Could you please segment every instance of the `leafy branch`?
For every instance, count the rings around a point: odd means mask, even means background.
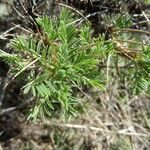
[[[103,88],[101,77],[98,66],[99,60],[103,55],[103,49],[104,43],[101,38],[93,39],[91,36],[91,31],[89,26],[84,25],[80,28],[78,28],[72,23],[73,19],[73,14],[66,10],[63,10],[60,15],[59,19],[55,21],[50,20],[47,16],[42,18],[38,18],[36,22],[40,25],[42,32],[42,36],[34,35],[29,36],[31,37],[18,37],[12,40],[11,44],[14,49],[18,54],[21,53],[17,57],[20,59],[15,63],[19,66],[22,66],[22,68],[18,67],[18,72],[16,76],[21,72],[28,70],[28,75],[27,84],[23,88],[25,94],[31,94],[35,99],[35,107],[31,111],[29,118],[33,118],[35,119],[39,116],[43,117],[46,116],[51,116],[52,111],[57,110],[61,110],[60,113],[62,116],[71,115],[76,115],[76,106],[78,105],[79,101],[74,93],[73,88],[81,88],[85,86],[92,87]],[[28,62],[29,65],[26,66],[22,65],[22,62]],[[14,58],[12,53],[7,55]]]
[[[12,79],[13,79],[23,72],[28,74],[26,85],[22,88],[25,94],[34,98],[35,106],[31,110],[29,117],[30,118],[34,119],[52,116],[54,112],[60,114],[64,117],[75,115],[78,111],[79,99],[73,89],[81,90],[85,87],[92,88],[105,89],[106,79],[109,75],[113,79],[112,73],[117,72],[120,81],[127,77],[129,84],[127,88],[133,94],[139,94],[148,89],[149,85],[149,75],[150,69],[149,56],[149,46],[142,44],[126,33],[122,32],[125,28],[129,27],[132,23],[129,16],[116,16],[112,22],[114,23],[112,31],[112,39],[106,42],[103,36],[96,37],[92,37],[92,31],[89,24],[87,23],[78,27],[75,25],[74,18],[74,14],[64,8],[61,13],[59,18],[55,20],[51,20],[48,16],[36,20],[40,28],[40,33],[29,36],[19,36],[12,40],[11,44],[15,52],[14,54],[9,54],[3,51],[0,51],[0,57],[16,67],[11,68],[14,73]],[[136,51],[132,46],[139,43],[142,48]],[[107,21],[111,21],[111,19],[104,16]],[[119,63],[126,67],[118,67]],[[106,68],[99,66],[106,66]],[[111,55],[111,59],[107,59],[110,57]]]

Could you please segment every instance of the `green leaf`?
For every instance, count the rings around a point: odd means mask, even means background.
[[[30,93],[29,92],[31,88],[31,85],[30,84],[24,88],[24,94]]]

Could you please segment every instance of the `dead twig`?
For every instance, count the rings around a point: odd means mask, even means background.
[[[9,32],[14,31],[12,30],[16,30],[15,29],[20,27],[20,25],[15,25],[15,26],[9,29],[0,35],[0,39],[4,40],[8,39],[6,38],[11,35],[12,37],[13,35],[14,34],[9,34]]]
[[[21,104],[17,106],[6,108],[1,110],[0,112],[0,116],[4,115],[5,114],[9,113],[16,110],[23,108],[33,101],[33,98],[30,98],[30,99]]]
[[[142,133],[134,132],[136,131],[130,131],[132,130],[128,127],[127,129],[123,129],[116,131],[111,130],[107,129],[107,130],[103,128],[100,128],[91,126],[89,127],[85,125],[69,124],[65,124],[55,123],[57,124],[53,123],[50,123],[50,124],[55,126],[64,127],[76,129],[81,129],[95,131],[99,132],[103,132],[111,134],[115,134],[124,135],[130,136],[145,137],[150,137],[150,135]],[[48,125],[49,125],[49,123],[45,123]]]
[[[129,32],[140,34],[143,34],[150,35],[150,32],[149,31],[145,31],[137,29],[123,28],[121,29],[113,30],[116,31]]]
[[[74,8],[70,6],[66,5],[62,3],[58,3],[59,6],[65,7],[70,9],[75,12],[81,16],[87,21],[87,19],[81,12]]]

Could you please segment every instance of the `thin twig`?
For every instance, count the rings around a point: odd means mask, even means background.
[[[77,13],[81,16],[86,20],[88,19],[86,18],[85,17],[81,12],[80,12],[76,9],[70,6],[66,5],[62,3],[58,3],[59,6],[65,7],[70,9]]]
[[[131,41],[131,40],[120,40],[120,39],[113,39],[114,41],[118,41],[118,42],[126,42],[126,43],[131,43],[131,44],[138,44],[143,46],[143,45],[147,45],[147,44],[145,44],[141,42]],[[148,45],[149,46],[149,45]]]
[[[38,61],[38,58],[29,63],[23,68],[14,76],[13,76],[9,82],[5,85],[4,89],[7,88],[8,85],[18,76],[29,67],[31,66]]]
[[[12,6],[14,10],[15,10],[18,15],[19,16],[23,18],[24,20],[25,18],[22,13],[19,12],[14,5]]]
[[[148,17],[147,16],[143,10],[142,12],[143,16],[144,16],[149,23],[150,23],[150,21]]]
[[[138,25],[148,23],[150,21],[145,20],[144,21],[136,22],[138,23],[133,23],[133,25]]]
[[[6,91],[3,87],[6,85],[9,79],[9,77],[3,77],[1,78],[0,87],[0,108],[3,103],[3,100],[5,95],[5,91]]]
[[[12,34],[8,34],[10,31],[15,30],[15,29],[20,27],[20,25],[15,25],[15,26],[2,33],[0,36],[0,39],[6,40],[7,38],[6,37],[11,35],[12,36],[14,35]]]
[[[121,29],[113,30],[116,31],[129,32],[140,34],[145,34],[150,35],[150,32],[149,31],[145,31],[137,29],[123,28]]]
[[[30,98],[30,99],[17,106],[6,108],[1,110],[0,112],[0,116],[2,116],[3,115],[11,112],[22,108],[28,105],[29,103],[33,101],[33,98]]]
[[[53,124],[52,122],[52,125],[57,126],[70,128],[79,129],[91,130],[92,131],[104,132],[112,134],[116,134],[123,135],[131,136],[144,137],[149,137],[150,135],[142,133],[132,132],[130,132],[129,128],[127,129],[117,130],[119,131],[108,130],[101,128],[91,126],[89,127],[85,125],[70,124],[57,124],[59,123]]]
[[[30,28],[26,29],[26,28],[19,26],[18,28],[28,33],[33,34],[33,32]],[[13,23],[11,24],[15,25],[17,24]]]
[[[111,54],[108,55],[107,64],[107,76],[106,74],[107,79],[107,83],[106,87],[110,86],[109,85],[109,69],[111,57]]]

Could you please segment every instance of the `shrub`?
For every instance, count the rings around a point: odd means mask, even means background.
[[[64,117],[77,114],[78,110],[79,99],[73,89],[77,89],[82,92],[83,87],[105,89],[106,80],[107,78],[107,84],[113,73],[117,74],[121,84],[126,77],[129,83],[126,88],[130,91],[130,95],[135,94],[139,94],[148,89],[149,83],[150,62],[149,47],[143,45],[143,47],[137,51],[131,49],[135,43],[131,42],[127,43],[125,48],[121,41],[135,38],[125,31],[121,30],[132,24],[132,23],[129,17],[121,16],[117,16],[113,18],[109,18],[108,20],[116,23],[112,32],[112,40],[105,41],[103,35],[96,38],[92,37],[92,31],[88,22],[83,25],[76,25],[74,14],[69,11],[64,9],[61,13],[59,19],[53,20],[46,16],[42,18],[37,18],[37,26],[40,26],[37,34],[33,34],[30,36],[19,36],[12,40],[11,44],[16,53],[12,54],[9,54],[3,51],[0,52],[0,57],[12,64],[16,64],[11,67],[13,73],[17,72],[13,79],[23,72],[29,74],[26,80],[27,84],[22,88],[25,94],[34,98],[35,106],[31,111],[29,118],[46,117],[51,116],[56,111]],[[106,67],[101,67],[101,64]],[[113,68],[110,70],[110,66]]]

